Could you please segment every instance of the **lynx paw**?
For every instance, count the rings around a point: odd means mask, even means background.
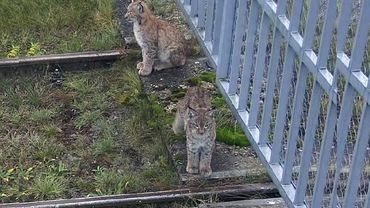
[[[144,66],[143,62],[139,62],[136,67],[138,70],[142,70]]]
[[[203,168],[205,169],[200,169],[200,175],[203,177],[207,177],[211,176],[212,172],[211,168]]]
[[[139,71],[139,75],[144,76],[150,75],[151,73],[151,71],[149,70],[140,69]]]
[[[153,67],[155,71],[160,71],[167,68],[171,68],[169,66],[161,64],[155,64],[157,65],[153,65],[155,66]]]
[[[193,174],[197,174],[198,172],[198,168],[192,167],[187,167],[186,170],[188,173]]]

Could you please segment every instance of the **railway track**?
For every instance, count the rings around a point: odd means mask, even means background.
[[[272,183],[264,183],[262,184],[256,184],[240,185],[199,188],[191,188],[172,190],[153,192],[107,196],[91,197],[85,198],[65,199],[45,201],[22,203],[18,203],[0,204],[0,208],[19,208],[27,207],[42,208],[57,207],[61,208],[74,207],[123,207],[131,205],[149,204],[153,204],[173,202],[185,202],[189,200],[206,199],[217,196],[220,201],[228,201],[243,200],[253,198],[261,198],[262,196],[269,197],[275,197],[279,194]]]

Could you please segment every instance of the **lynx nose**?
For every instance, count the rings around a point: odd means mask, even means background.
[[[199,128],[198,130],[199,134],[204,134],[205,132],[204,128]]]

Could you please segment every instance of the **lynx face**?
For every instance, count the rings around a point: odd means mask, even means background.
[[[138,22],[140,25],[143,18],[144,18],[145,12],[147,9],[147,5],[141,0],[133,0],[129,5],[127,11],[126,15],[125,13],[125,18],[132,22]]]
[[[193,133],[200,135],[203,135],[206,131],[207,133],[212,126],[213,116],[213,110],[207,108],[203,108],[196,110],[189,108],[189,128],[192,129]]]

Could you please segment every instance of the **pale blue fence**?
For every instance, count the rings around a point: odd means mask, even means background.
[[[370,0],[239,0],[176,0],[204,51],[217,71],[217,84],[254,148],[289,207],[370,207],[369,177],[370,173],[370,82],[368,82],[369,56],[369,40]]]

